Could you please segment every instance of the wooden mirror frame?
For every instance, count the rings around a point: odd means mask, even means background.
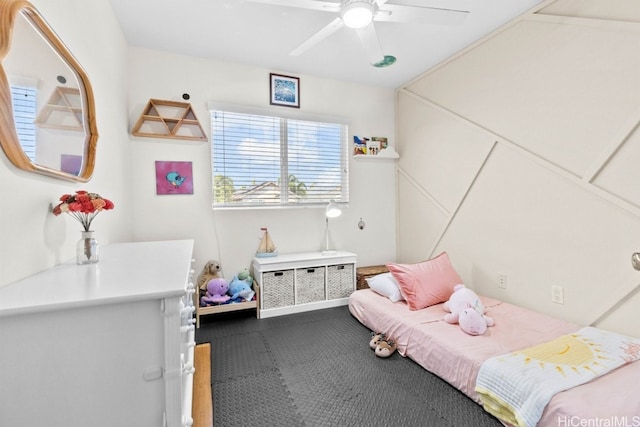
[[[96,150],[98,135],[96,123],[94,99],[92,89],[87,75],[81,66],[32,4],[25,0],[0,0],[0,145],[8,158],[14,165],[20,169],[62,179],[81,182],[87,182],[91,177],[94,171]],[[83,152],[82,168],[77,176],[45,166],[34,163],[27,157],[23,150],[15,128],[11,91],[7,75],[1,63],[10,52],[14,24],[20,13],[40,32],[42,37],[75,74],[79,86],[83,109],[82,113],[85,136],[85,141]]]

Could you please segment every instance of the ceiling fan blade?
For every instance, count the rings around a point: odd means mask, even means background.
[[[343,27],[344,25],[342,19],[338,17],[333,20],[326,26],[306,40],[292,51],[288,54],[295,57],[300,55]]]
[[[394,5],[417,8],[425,8],[442,9],[458,11],[470,11],[476,2],[476,0],[392,0],[388,3],[389,0],[373,0],[377,3],[378,7],[382,7],[384,5]]]
[[[470,12],[467,10],[442,7],[420,6],[411,6],[385,3],[380,6],[374,18],[375,21],[384,22],[417,22],[432,25],[456,25],[460,24],[466,19]]]
[[[254,3],[259,3],[271,5],[290,7],[331,12],[339,12],[341,7],[341,3],[335,3],[330,1],[318,0],[245,0],[243,1]]]
[[[354,30],[355,31],[363,46],[366,54],[371,64],[376,64],[384,60],[384,55],[373,23],[371,23],[363,28]]]

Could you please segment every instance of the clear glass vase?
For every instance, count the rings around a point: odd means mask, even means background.
[[[94,231],[82,231],[82,238],[77,242],[76,249],[76,261],[78,265],[85,264],[92,264],[98,262],[99,248],[98,242],[93,236]]]

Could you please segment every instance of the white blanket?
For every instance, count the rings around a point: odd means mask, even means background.
[[[520,427],[534,427],[538,422],[548,402],[556,393],[587,382],[620,366],[640,359],[640,340],[591,327],[585,327],[575,333],[561,336],[551,341],[532,347],[511,353],[490,358],[482,364],[477,378],[476,389],[486,410],[504,422]]]

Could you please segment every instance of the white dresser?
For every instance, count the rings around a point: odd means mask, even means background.
[[[0,289],[0,426],[95,427],[133,426],[140,427],[179,427],[192,425],[191,411],[194,345],[192,240],[116,244],[100,247],[100,262],[93,265],[78,265],[72,260]]]
[[[343,251],[337,251],[330,254],[315,252],[283,254],[274,257],[254,258],[252,265],[252,273],[260,289],[259,293],[258,316],[262,318],[337,306],[347,304],[349,295],[355,290],[356,254]]]

